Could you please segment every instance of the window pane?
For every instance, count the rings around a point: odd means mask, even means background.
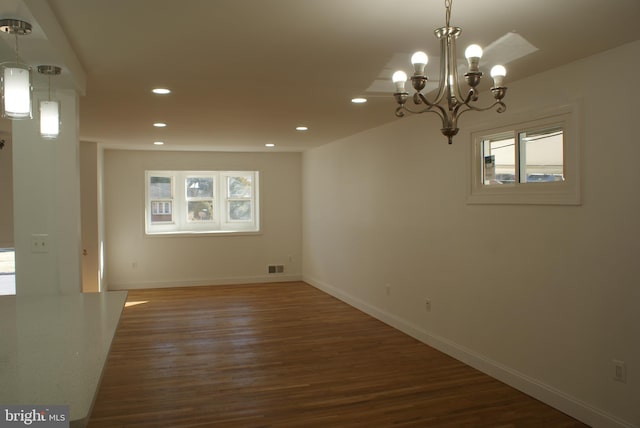
[[[205,201],[188,201],[188,221],[192,222],[207,221],[213,221],[213,200],[207,200]]]
[[[164,223],[173,222],[173,216],[172,201],[151,201],[151,222],[156,223],[160,222]]]
[[[157,177],[151,176],[149,186],[149,194],[151,198],[172,198],[172,190],[171,177]]]
[[[562,128],[558,126],[541,130],[519,133],[520,151],[520,180],[522,183],[560,181],[564,181],[563,156],[563,132]]]
[[[515,141],[513,135],[510,133],[491,137],[482,141],[483,157],[483,184],[488,185],[513,184],[515,180]]]
[[[186,179],[186,183],[187,197],[204,197],[213,198],[213,178],[209,177],[190,177]]]
[[[228,177],[228,198],[251,198],[251,185],[252,187],[251,177]]]
[[[229,221],[251,221],[252,217],[251,206],[252,206],[251,201],[229,201]]]

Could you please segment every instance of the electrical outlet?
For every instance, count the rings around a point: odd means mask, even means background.
[[[31,239],[31,253],[48,253],[49,249],[49,238],[48,234],[32,234]]]
[[[613,377],[614,380],[619,382],[626,383],[626,366],[624,361],[616,360],[612,360],[614,370]]]
[[[391,284],[385,284],[385,289],[387,297],[388,296],[391,294]]]
[[[430,299],[426,299],[425,302],[425,310],[428,312],[432,311],[431,310],[431,301]]]

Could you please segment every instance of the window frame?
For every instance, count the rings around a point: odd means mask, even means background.
[[[184,171],[146,170],[145,175],[145,194],[144,217],[145,235],[149,236],[166,235],[206,235],[253,234],[260,233],[259,171]],[[233,222],[226,221],[229,201],[225,188],[228,177],[251,177],[251,195],[244,200],[250,200],[252,217],[249,221]],[[150,183],[151,177],[171,177],[172,183],[172,200],[173,220],[169,222],[152,222],[152,203],[159,199],[150,197]],[[207,179],[212,178],[212,196],[190,196],[187,188],[188,180],[193,178]],[[189,202],[211,202],[212,213],[210,220],[195,220],[190,218],[189,209]]]
[[[469,174],[466,204],[527,204],[550,205],[580,205],[579,147],[580,143],[580,103],[572,104],[520,115],[505,123],[473,130],[471,136],[469,163],[467,170]],[[483,166],[483,143],[486,139],[500,134],[513,133],[515,146],[516,177],[518,178],[521,158],[518,152],[518,137],[519,133],[539,130],[559,125],[563,132],[563,171],[564,181],[544,182],[530,182],[520,183],[518,179],[513,183],[494,185],[484,185]]]

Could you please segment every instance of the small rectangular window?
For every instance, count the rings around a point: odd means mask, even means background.
[[[513,131],[485,137],[482,141],[483,184],[487,186],[521,183],[537,183],[559,181],[564,181],[563,130],[562,126],[555,126],[547,128],[517,132],[517,140]]]
[[[547,111],[538,118],[496,128],[476,131],[472,133],[471,176],[467,201],[471,203],[504,204],[579,204],[579,146],[578,105],[574,104]]]

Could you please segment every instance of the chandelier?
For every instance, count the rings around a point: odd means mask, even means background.
[[[465,96],[460,88],[457,65],[456,48],[456,40],[461,33],[461,27],[450,27],[450,19],[452,0],[445,0],[446,16],[446,26],[434,30],[435,35],[441,44],[440,78],[438,92],[434,99],[430,102],[422,92],[429,78],[425,74],[425,67],[428,62],[428,56],[423,52],[417,52],[413,54],[411,61],[414,67],[414,74],[410,77],[415,92],[411,98],[411,106],[406,105],[410,94],[404,89],[408,77],[404,71],[396,71],[393,75],[392,79],[395,85],[394,97],[398,105],[395,112],[396,116],[401,117],[405,116],[405,112],[414,113],[420,113],[431,112],[437,114],[442,120],[442,134],[448,138],[448,143],[452,144],[452,139],[459,131],[457,119],[468,110],[484,111],[495,108],[498,113],[504,112],[507,106],[502,102],[507,88],[502,85],[507,70],[501,65],[497,65],[492,68],[490,74],[494,81],[491,91],[496,101],[491,105],[484,107],[479,107],[475,105],[478,99],[478,92],[476,88],[480,82],[483,74],[479,69],[479,62],[482,55],[482,48],[475,44],[468,47],[465,52],[468,63],[468,71],[464,74],[465,80],[469,88]]]

